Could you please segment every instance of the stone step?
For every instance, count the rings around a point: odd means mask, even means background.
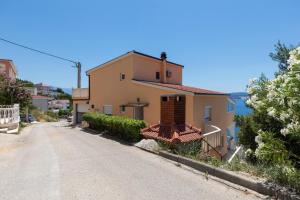
[[[12,130],[9,130],[5,133],[10,134],[14,134],[18,133],[18,128]]]
[[[0,133],[7,133],[8,129],[9,128],[0,128]]]

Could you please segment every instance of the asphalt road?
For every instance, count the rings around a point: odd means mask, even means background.
[[[141,150],[135,147],[125,145],[113,140],[84,132],[77,128],[64,127],[62,123],[41,123],[25,129],[22,134],[17,136],[13,135],[9,136],[0,135],[0,199],[13,200],[17,199],[24,200],[65,199],[69,200],[78,199],[83,200],[87,199],[100,200],[110,199],[115,200],[121,199],[136,200],[150,199],[175,200],[220,199],[224,200],[243,199],[258,199],[252,192],[243,192],[211,179],[207,179],[201,175],[177,166],[172,162],[153,154]]]

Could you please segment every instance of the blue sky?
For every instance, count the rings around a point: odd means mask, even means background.
[[[0,33],[1,37],[64,57],[81,61],[83,68],[83,72],[114,57],[134,49],[158,57],[162,51],[166,51],[170,60],[184,65],[183,84],[193,86],[228,92],[239,91],[244,91],[249,78],[258,77],[262,71],[271,79],[277,69],[276,63],[271,60],[268,55],[274,48],[274,44],[279,40],[287,44],[300,44],[300,11],[300,1],[294,0],[275,1],[271,0],[251,0],[246,1],[236,0],[211,0],[201,1],[151,0],[101,1],[51,0],[45,1],[35,0],[0,0],[1,9],[0,16],[1,26]],[[71,68],[72,64],[41,55],[4,43],[0,41],[0,58],[8,58],[13,59],[19,71],[20,78],[30,80],[34,82],[42,82],[61,87],[76,87],[76,68]],[[83,86],[87,86],[87,77],[82,73]]]

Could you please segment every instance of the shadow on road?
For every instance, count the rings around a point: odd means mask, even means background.
[[[113,136],[109,135],[107,131],[105,131],[101,132],[97,131],[87,128],[81,128],[81,131],[86,133],[89,134],[96,135],[102,138],[103,138],[107,139],[112,140],[119,143],[123,145],[129,146],[133,146],[134,144],[135,143],[128,142]]]

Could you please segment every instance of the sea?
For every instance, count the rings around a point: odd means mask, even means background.
[[[240,98],[241,99],[234,99],[234,100],[236,104],[236,115],[241,115],[243,116],[248,115],[252,113],[252,109],[250,109],[250,108],[246,106],[245,100]]]
[[[231,98],[235,101],[236,105],[236,110],[235,114],[237,115],[244,116],[249,115],[253,112],[251,108],[247,107],[246,102],[247,98],[248,100],[248,94],[246,93],[240,92],[238,93],[233,93],[231,94]],[[241,129],[237,126],[236,125],[235,132],[235,136],[234,138],[237,143],[238,141],[238,133],[240,130]]]

